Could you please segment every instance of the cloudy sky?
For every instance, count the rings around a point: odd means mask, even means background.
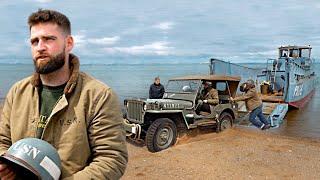
[[[235,62],[264,62],[266,58],[273,58],[277,55],[276,48],[281,45],[311,45],[313,49],[313,57],[320,57],[320,24],[318,18],[320,14],[320,0],[271,0],[267,1],[255,0],[203,0],[199,1],[189,0],[163,0],[159,1],[141,0],[117,0],[92,1],[76,0],[63,1],[53,0],[0,0],[0,63],[15,61],[20,62],[30,61],[29,39],[29,32],[26,21],[29,14],[39,8],[46,8],[58,10],[65,14],[70,18],[72,25],[72,33],[76,41],[76,45],[73,52],[88,62],[100,63],[132,61],[153,62],[154,60],[168,62],[174,60],[190,62],[198,61],[205,61],[209,57],[214,57]]]

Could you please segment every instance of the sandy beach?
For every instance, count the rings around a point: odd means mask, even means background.
[[[162,152],[154,153],[148,152],[146,147],[140,147],[128,143],[129,157],[129,163],[123,179],[317,179],[320,175],[320,144],[316,140],[298,139],[280,136],[253,129],[241,129],[235,128],[219,134],[215,133],[208,133],[197,135],[193,137],[188,136],[181,138],[175,146]]]
[[[300,139],[276,135],[266,131],[262,131],[254,129],[245,129],[236,127],[225,132],[217,134],[209,129],[205,130],[195,130],[190,133],[179,138],[176,145],[166,150],[156,153],[152,153],[148,152],[147,148],[141,144],[128,141],[129,161],[126,172],[122,179],[222,179],[317,179],[320,175],[320,144],[318,140],[304,139]],[[0,109],[2,112],[2,104],[0,104]]]

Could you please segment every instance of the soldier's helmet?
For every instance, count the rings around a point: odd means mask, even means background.
[[[249,83],[245,82],[241,84],[240,87],[240,91],[243,92],[247,91],[248,85],[248,84]]]
[[[254,85],[255,84],[254,80],[250,79],[246,81],[248,82],[247,83],[251,85]]]
[[[254,80],[250,79],[248,80],[247,81],[247,85],[248,83],[247,90],[248,90],[252,88],[255,88],[255,84]]]
[[[184,91],[182,92],[191,92],[192,91],[191,87],[186,85],[187,86],[183,86],[182,90]]]
[[[51,145],[45,141],[35,138],[26,138],[20,140],[16,142],[9,148],[7,152],[0,156],[0,161],[12,167],[18,178],[23,179],[31,179],[54,180],[58,180],[61,174],[61,161],[59,156],[55,148]]]

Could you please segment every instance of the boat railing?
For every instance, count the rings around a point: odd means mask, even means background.
[[[279,61],[276,59],[268,58],[267,61],[267,65],[266,69],[269,69],[270,63],[272,67],[274,61]],[[269,62],[272,61],[272,63]]]

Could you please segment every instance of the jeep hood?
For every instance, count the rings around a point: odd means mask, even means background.
[[[156,103],[167,104],[178,104],[183,106],[187,108],[191,108],[193,104],[191,101],[182,100],[166,99],[147,99],[145,102],[148,104]]]

